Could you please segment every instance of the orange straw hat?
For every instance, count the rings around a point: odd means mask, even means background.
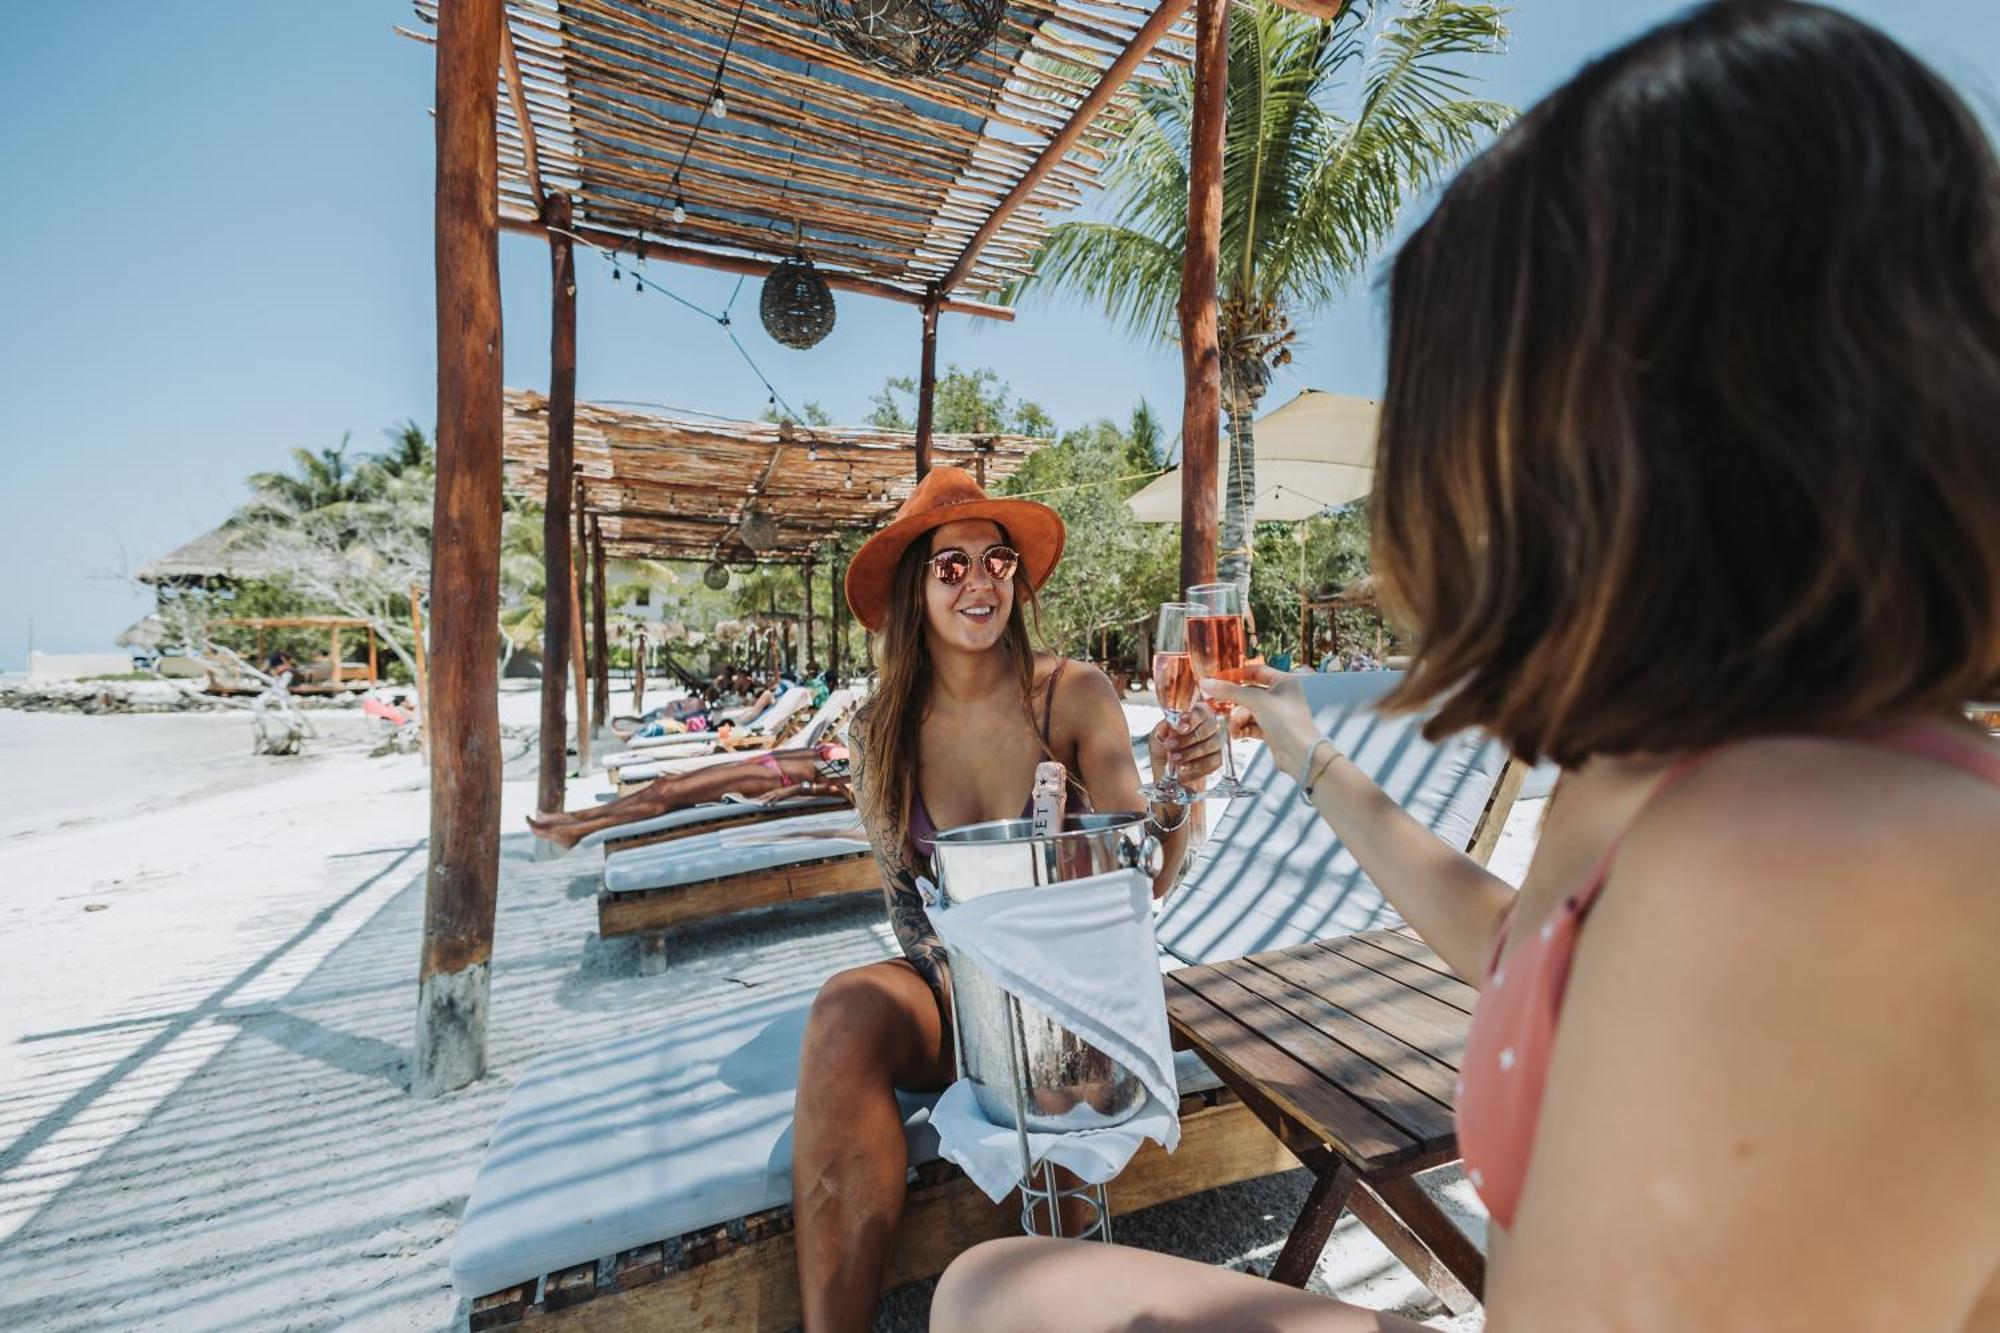
[[[939,467],[933,468],[899,509],[893,521],[865,542],[848,565],[845,578],[846,598],[855,616],[870,632],[878,632],[885,622],[892,579],[898,561],[914,541],[937,528],[957,521],[986,519],[1003,526],[1009,544],[1021,555],[1022,567],[1031,586],[1039,590],[1060,560],[1066,536],[1062,518],[1050,507],[1023,499],[991,498],[968,472],[959,467]]]

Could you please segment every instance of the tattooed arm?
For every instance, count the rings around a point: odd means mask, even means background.
[[[916,881],[921,868],[911,866],[907,839],[897,838],[884,821],[863,816],[863,821],[881,873],[889,922],[906,957],[933,988],[942,992],[946,982],[946,952],[929,921]],[[850,723],[850,777],[857,807],[865,810],[868,775],[865,763],[865,732],[873,707],[865,706]]]

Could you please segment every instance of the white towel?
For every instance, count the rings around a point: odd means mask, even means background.
[[[1048,886],[992,893],[930,914],[934,926],[951,955],[970,957],[1005,989],[1051,1015],[1139,1077],[1147,1092],[1146,1102],[1132,1119],[1108,1128],[1028,1135],[1031,1161],[1053,1161],[1094,1185],[1114,1178],[1148,1137],[1172,1152],[1179,1140],[1177,1087],[1153,926],[1149,879],[1134,870],[1123,870]],[[963,1079],[948,1089],[930,1114],[944,1156],[956,1163],[996,1203],[1015,1187],[1023,1173],[1019,1134],[1010,1126],[995,1125],[982,1113],[969,1082]]]

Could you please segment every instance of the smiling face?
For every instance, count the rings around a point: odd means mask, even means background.
[[[947,646],[965,652],[989,651],[1001,641],[1014,606],[1013,581],[995,582],[979,557],[989,547],[1006,542],[999,525],[987,520],[965,520],[944,525],[932,531],[929,548],[931,555],[957,547],[972,557],[966,578],[952,587],[940,582],[928,565],[920,574],[926,626],[934,648]]]

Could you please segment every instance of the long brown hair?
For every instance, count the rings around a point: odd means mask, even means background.
[[[1484,726],[1524,755],[1574,765],[1590,755],[1693,749],[1748,735],[1837,729],[1899,712],[1956,708],[2000,679],[2000,168],[1974,117],[1944,82],[1890,39],[1854,18],[1789,0],[1730,0],[1661,27],[1595,63],[1528,113],[1454,182],[1393,267],[1389,364],[1371,517],[1384,601],[1416,630],[1417,650],[1394,704],[1438,706],[1429,734]]]
[[[873,645],[877,680],[861,732],[864,781],[855,796],[867,828],[899,847],[906,841],[916,786],[921,725],[929,707],[932,680],[923,580],[927,575],[930,537],[925,535],[905,549],[893,572],[887,618]],[[1018,682],[1024,714],[1033,726],[1032,701],[1036,654],[1029,628],[1029,614],[1039,610],[1024,565],[1014,573],[1012,606],[1001,641]],[[1002,542],[1010,541],[1002,526]]]

